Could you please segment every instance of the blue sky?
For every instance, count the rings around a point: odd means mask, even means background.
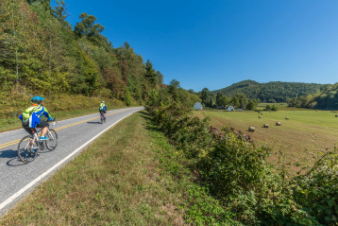
[[[150,59],[155,69],[160,71],[164,74],[166,83],[173,79],[179,80],[183,88],[198,91],[206,87],[211,90],[220,89],[246,79],[251,79],[260,82],[278,81],[326,83],[334,83],[338,81],[338,0],[332,0],[319,1],[315,0],[200,0],[189,1],[179,0],[125,0],[121,1],[109,0],[65,0],[70,14],[68,21],[74,25],[79,21],[78,17],[82,12],[86,12],[97,17],[97,22],[105,27],[103,34],[109,38],[115,47],[121,46],[127,40],[136,52],[142,55],[145,60]]]

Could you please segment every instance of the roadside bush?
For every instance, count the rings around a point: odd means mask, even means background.
[[[203,186],[208,188],[208,192],[219,200],[227,216],[232,216],[234,221],[247,225],[335,225],[338,221],[338,178],[337,155],[336,150],[326,153],[308,172],[300,173],[296,178],[288,178],[289,173],[284,168],[272,170],[269,164],[265,160],[273,151],[267,146],[256,147],[249,137],[234,129],[225,127],[220,130],[210,127],[208,118],[201,119],[191,116],[191,109],[176,103],[167,105],[153,106],[148,105],[147,109],[152,117],[152,121],[169,139],[189,160],[189,168],[198,174]],[[199,219],[204,219],[201,215]]]

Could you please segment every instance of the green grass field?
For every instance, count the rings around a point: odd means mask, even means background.
[[[334,117],[336,113],[331,111],[299,110],[280,110],[276,112],[262,111],[262,114],[253,111],[233,112],[227,112],[224,110],[207,110],[203,112],[194,112],[199,117],[209,116],[211,119],[211,124],[216,127],[229,126],[233,127],[237,130],[241,130],[244,134],[249,134],[258,145],[267,144],[272,147],[277,151],[282,150],[288,157],[289,161],[295,163],[304,162],[306,157],[310,162],[320,156],[320,152],[327,149],[333,149],[338,140],[338,117]],[[248,132],[248,126],[253,126],[256,128],[255,132]],[[264,123],[269,124],[269,128],[263,128]],[[276,122],[281,122],[281,126],[276,126]],[[284,118],[289,116],[289,121]],[[275,161],[274,156],[271,161]]]
[[[282,109],[287,107],[287,103],[259,103],[257,107],[257,110],[261,110],[265,109],[267,105],[273,106],[274,104],[277,108],[278,106],[278,109]]]

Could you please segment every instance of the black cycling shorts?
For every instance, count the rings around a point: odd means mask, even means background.
[[[32,134],[32,130],[33,129],[29,128],[29,122],[27,121],[28,122],[23,122],[22,125],[25,130],[26,131],[30,134],[32,135],[33,133]],[[48,127],[49,129],[49,123],[45,122],[47,121],[42,120],[41,119],[40,124],[37,125],[37,129],[38,128]],[[34,128],[35,133],[38,131]]]
[[[100,115],[101,113],[101,112],[106,113],[106,110],[100,110]]]

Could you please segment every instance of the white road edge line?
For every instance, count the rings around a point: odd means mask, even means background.
[[[69,159],[78,152],[82,150],[83,148],[96,139],[101,135],[112,127],[120,121],[134,113],[140,110],[136,110],[127,115],[120,119],[91,139],[74,151],[65,158],[43,173],[38,177],[32,181],[20,190],[11,196],[3,202],[0,205],[0,210],[1,210],[6,206],[12,202],[21,195],[29,189],[59,166]]]

